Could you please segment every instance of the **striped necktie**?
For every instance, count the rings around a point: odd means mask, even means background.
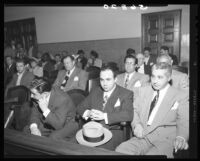
[[[103,111],[108,100],[108,95],[105,95],[103,98]]]
[[[127,88],[129,79],[129,75],[128,73],[126,78],[124,87]]]
[[[157,91],[157,93],[151,103],[148,117],[149,118],[151,113],[153,110],[153,109],[156,105],[159,98],[159,91]]]

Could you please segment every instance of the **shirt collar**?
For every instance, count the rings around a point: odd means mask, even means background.
[[[163,88],[164,89],[159,90],[159,95],[161,95],[165,94],[170,86],[169,83]],[[157,93],[157,91],[154,91],[154,95],[158,94]]]
[[[108,91],[109,92],[104,92],[103,96],[104,94],[104,96],[107,95],[108,97],[109,98],[111,94],[112,94],[116,87],[116,83],[112,90]]]
[[[131,73],[126,73],[125,78],[126,78],[128,74],[129,76],[129,81],[136,72],[137,71],[135,71]]]
[[[69,72],[68,76],[72,74],[75,69],[75,65]]]
[[[23,75],[25,71],[25,69],[22,73],[19,73],[17,72],[18,77],[20,75]]]

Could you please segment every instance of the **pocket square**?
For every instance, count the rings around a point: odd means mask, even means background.
[[[118,98],[114,106],[115,107],[117,107],[121,105],[120,100],[119,98]]]
[[[77,75],[75,78],[74,76],[74,81],[78,81],[79,79]]]
[[[141,87],[141,84],[139,80],[135,83],[134,87]]]
[[[173,105],[171,109],[172,110],[176,110],[178,108],[179,104],[177,101],[176,101]]]

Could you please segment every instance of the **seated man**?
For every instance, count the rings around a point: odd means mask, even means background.
[[[34,135],[43,136],[45,136],[56,139],[63,139],[68,137],[69,139],[75,134],[78,129],[78,125],[75,121],[75,107],[71,99],[68,94],[62,91],[58,88],[52,88],[51,90],[51,86],[50,83],[42,79],[36,79],[32,82],[31,91],[31,96],[34,101],[33,104],[32,111],[30,119],[30,124],[24,128],[24,132],[29,132]]]
[[[173,158],[173,151],[175,148],[175,151],[188,148],[189,128],[189,98],[188,93],[178,89],[170,86],[169,82],[171,78],[172,69],[170,65],[166,63],[156,63],[152,68],[151,85],[145,87],[141,87],[139,91],[139,95],[134,103],[134,117],[132,123],[132,128],[134,133],[134,137],[127,141],[119,145],[116,149],[117,153],[118,152],[135,155],[165,155],[169,158]]]
[[[67,56],[62,59],[64,64],[65,70],[60,70],[55,81],[53,85],[55,88],[56,86],[58,87],[65,92],[70,90],[73,89],[80,89],[85,90],[86,88],[86,87],[88,76],[87,72],[77,67],[76,66],[76,62],[74,57],[70,55]]]
[[[178,64],[178,60],[177,56],[169,53],[169,47],[165,46],[161,46],[160,50],[160,54],[166,54],[170,56],[173,61],[172,62],[173,64],[171,65],[178,65],[179,63]]]
[[[137,67],[136,70],[139,74],[140,73],[145,74],[144,65],[145,60],[144,62],[145,58],[144,55],[142,53],[138,53],[137,52],[136,57],[138,61]]]
[[[88,96],[77,108],[77,112],[86,120],[89,118],[93,120],[98,121],[104,126],[109,129],[110,129],[113,134],[113,138],[107,143],[101,146],[101,147],[106,148],[112,150],[123,141],[122,135],[122,131],[120,130],[112,130],[112,125],[119,123],[123,121],[132,121],[133,115],[133,93],[130,91],[124,88],[117,85],[116,84],[116,75],[113,69],[109,66],[106,66],[101,69],[100,74],[100,81],[101,87],[96,88],[93,90],[91,92]]]
[[[149,84],[149,76],[147,75],[136,72],[135,69],[137,65],[137,61],[136,57],[132,55],[127,55],[124,60],[125,66],[125,73],[120,74],[117,76],[117,80],[116,83],[121,86],[130,90],[134,92],[134,96],[135,98],[137,94],[136,89],[139,87],[144,86],[148,84]]]
[[[188,75],[179,71],[172,69],[172,73],[170,83],[172,86],[180,89],[184,89],[188,90],[189,93],[189,80]],[[172,58],[169,55],[163,54],[162,54],[158,56],[157,59],[157,63],[160,62],[164,62],[169,64],[170,65],[174,64],[173,63],[173,62]]]
[[[7,94],[9,88],[21,85],[26,86],[28,89],[31,83],[34,78],[34,77],[33,73],[26,70],[26,63],[24,59],[17,59],[16,61],[16,65],[17,73],[14,74],[11,81],[10,82],[7,86],[5,92],[5,96],[6,98]]]

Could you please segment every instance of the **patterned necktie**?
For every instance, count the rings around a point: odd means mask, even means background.
[[[103,111],[104,109],[106,104],[108,100],[108,96],[106,94],[103,98]]]
[[[61,85],[61,86],[65,87],[65,85],[66,85],[69,78],[68,74],[69,76],[69,72],[68,70],[67,74],[64,79]]]
[[[156,105],[157,102],[159,98],[159,91],[157,91],[157,93],[151,103],[148,117],[148,119],[153,109]]]
[[[124,87],[127,88],[129,79],[129,75],[128,73],[126,78]]]

